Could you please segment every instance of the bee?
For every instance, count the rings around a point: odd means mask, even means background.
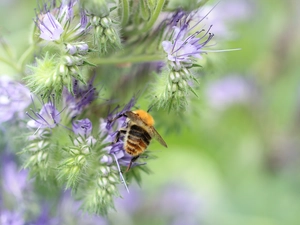
[[[154,120],[152,116],[147,112],[143,110],[136,110],[134,111],[126,111],[125,113],[121,114],[114,119],[115,120],[121,117],[126,117],[126,126],[118,130],[115,140],[115,143],[119,141],[122,135],[124,138],[124,149],[129,155],[133,156],[125,172],[128,172],[131,167],[133,162],[137,160],[140,156],[146,149],[150,143],[153,137],[160,142],[159,143],[166,147],[168,147],[166,143],[154,127]]]

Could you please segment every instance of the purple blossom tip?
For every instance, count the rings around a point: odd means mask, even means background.
[[[3,76],[0,79],[0,123],[6,122],[6,121],[10,120],[15,117],[16,114],[18,114],[18,117],[22,118],[24,113],[24,110],[30,105],[31,101],[30,96],[30,92],[26,87],[19,83],[10,79],[9,77]]]
[[[37,16],[37,18],[35,22],[40,31],[40,38],[41,38],[47,41],[56,41],[60,39],[65,27],[67,27],[66,24],[73,19],[73,8],[77,1],[71,0],[69,1],[62,1],[61,5],[57,8],[56,9],[56,5],[55,1],[54,1],[48,5],[46,3],[42,4],[39,7],[39,12],[36,12]]]
[[[90,120],[86,118],[87,119],[77,120],[72,122],[72,125],[73,131],[76,135],[80,135],[84,137],[86,137],[90,135],[92,130],[92,124]]]
[[[248,79],[243,78],[245,77],[234,75],[236,76],[229,76],[210,83],[207,87],[205,93],[207,97],[209,103],[213,108],[221,110],[225,109],[232,105],[237,104],[243,104],[251,101],[251,99],[255,99],[256,95],[256,88],[254,84]]]
[[[201,58],[201,53],[206,53],[204,49],[203,49],[207,44],[214,36],[211,32],[210,34],[211,25],[208,30],[202,29],[196,32],[192,31],[203,19],[196,21],[196,25],[191,26],[190,24],[196,13],[187,14],[182,11],[179,11],[173,15],[173,17],[168,24],[172,26],[172,34],[170,40],[166,40],[162,42],[162,46],[167,55],[168,60],[171,62],[172,67],[176,70],[180,70],[183,64],[191,64],[195,58]]]
[[[87,85],[80,86],[78,82],[78,80],[74,80],[73,85],[73,92],[74,94],[71,93],[65,88],[63,92],[65,104],[68,111],[71,117],[74,118],[78,115],[90,104],[98,97],[98,92],[94,86],[93,88],[93,78],[92,78]]]
[[[43,105],[41,110],[38,112],[31,110],[32,114],[31,116],[27,111],[27,115],[32,119],[27,123],[28,127],[33,128],[43,129],[48,128],[53,128],[57,126],[61,120],[59,111],[56,108],[54,98],[52,101],[49,97],[49,102]]]
[[[63,30],[62,26],[50,12],[45,13],[47,14],[42,15],[42,18],[38,20],[38,26],[40,30],[40,38],[41,38],[47,41],[55,41],[60,39],[60,37],[64,30]]]

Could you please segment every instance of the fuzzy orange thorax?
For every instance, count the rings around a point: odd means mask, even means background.
[[[143,110],[134,110],[136,111],[131,111],[135,114],[139,117],[140,117],[140,118],[145,124],[149,126],[153,126],[154,124],[154,120],[152,116],[150,114]]]

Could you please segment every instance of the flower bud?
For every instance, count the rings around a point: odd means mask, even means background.
[[[64,64],[61,64],[59,67],[59,74],[63,75],[63,76],[67,75],[69,71],[68,67]]]
[[[97,35],[98,36],[102,35],[104,32],[104,28],[100,26],[98,26],[95,28],[95,32]]]
[[[38,148],[41,149],[42,149],[46,148],[49,144],[49,142],[47,141],[42,140],[38,142]]]
[[[73,147],[69,148],[70,153],[74,155],[76,155],[80,154],[80,150],[77,148],[71,148]]]
[[[104,197],[104,203],[109,204],[112,202],[112,196],[108,194],[107,193]]]
[[[111,194],[118,192],[117,191],[116,186],[111,184],[107,187],[107,191]]]
[[[181,80],[178,84],[179,89],[181,90],[185,90],[187,86],[187,82],[185,80]]]
[[[69,56],[65,56],[64,59],[64,61],[67,66],[71,66],[74,65],[74,59]]]
[[[98,189],[97,190],[97,197],[101,199],[107,194],[106,190],[102,188]]]
[[[80,172],[80,167],[78,166],[74,166],[71,170],[70,172],[73,174],[78,174],[79,170]]]
[[[79,68],[76,66],[71,66],[70,68],[69,66],[70,74],[75,77],[76,76],[79,74]]]
[[[103,188],[107,187],[108,183],[108,179],[105,177],[101,177],[99,178],[98,179],[98,183],[99,187]]]
[[[110,165],[113,161],[112,157],[108,156],[109,155],[106,155],[102,156],[102,158],[100,160],[101,163],[107,163],[105,164]]]
[[[190,77],[190,73],[188,69],[184,67],[184,69],[183,67],[181,73],[182,71],[182,75],[183,79],[188,79]]]
[[[110,171],[109,167],[105,166],[101,166],[103,167],[100,167],[100,171],[103,176],[107,176],[108,175]]]
[[[97,141],[93,136],[89,136],[86,140],[86,144],[89,146],[91,146],[95,145]]]
[[[75,159],[75,163],[83,165],[86,161],[85,157],[82,155],[78,155]]]
[[[110,18],[106,17],[105,17],[101,18],[101,19],[100,23],[102,27],[107,28],[109,28],[111,26],[111,22],[112,22]]]
[[[176,79],[175,78],[174,72],[171,72],[169,77],[170,77],[171,82],[172,82]]]
[[[86,155],[90,153],[90,147],[86,145],[84,145],[83,147],[82,145],[81,152]]]
[[[173,84],[172,87],[172,91],[173,93],[177,91],[178,89],[178,85],[177,84]]]
[[[78,53],[82,55],[86,55],[89,49],[89,48],[88,44],[87,44],[83,42],[83,43],[80,44],[76,46]]]
[[[119,171],[117,166],[113,165],[109,168],[111,168],[111,170],[118,172]]]
[[[83,58],[82,57],[74,56],[74,64],[78,66],[81,66],[83,63]]]
[[[92,25],[97,26],[99,25],[100,21],[100,17],[96,16],[93,16],[91,20]]]
[[[29,144],[26,148],[27,149],[30,151],[34,151],[33,152],[40,150],[40,149],[36,143],[31,143],[33,144]]]
[[[45,153],[43,151],[39,151],[41,152],[38,152],[37,157],[37,161],[40,162],[44,160],[45,160],[46,156],[47,158],[47,153],[43,154]]]
[[[118,183],[119,180],[117,176],[113,173],[109,175],[108,178],[111,184],[112,183]]]
[[[67,44],[66,47],[67,53],[70,53],[68,54],[73,55],[77,53],[77,49],[76,46],[69,44]]]

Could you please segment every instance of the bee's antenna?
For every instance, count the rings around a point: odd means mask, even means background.
[[[148,108],[147,112],[149,113],[152,109],[154,106],[154,104],[153,104]]]
[[[118,161],[116,156],[115,153],[112,153],[113,157],[114,156],[118,169],[120,176],[121,181],[124,185],[128,193],[129,193],[129,189],[128,188],[125,180],[122,174]]]
[[[149,107],[147,111],[149,113],[155,105],[155,101],[154,103],[152,103]],[[156,97],[156,96],[155,95],[155,97]]]

